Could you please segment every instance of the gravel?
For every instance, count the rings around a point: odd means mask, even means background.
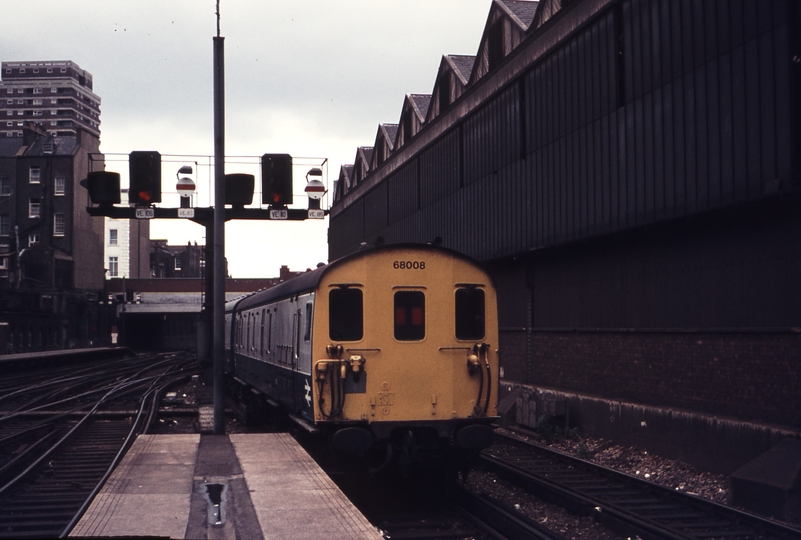
[[[728,483],[726,477],[697,470],[681,461],[670,460],[637,448],[617,445],[607,440],[576,437],[571,438],[556,436],[546,439],[533,432],[523,434],[515,432],[515,436],[531,440],[560,451],[672,488],[725,504],[728,492]],[[464,486],[473,491],[485,493],[520,511],[528,517],[572,540],[614,540],[626,538],[597,523],[592,516],[577,516],[556,505],[540,499],[527,493],[522,489],[489,472],[481,471],[471,471]],[[192,416],[174,416],[160,419],[153,431],[157,433],[197,433],[197,418]],[[178,405],[192,406],[200,400],[205,388],[197,382],[187,382],[175,389]],[[248,432],[252,429],[229,417],[226,428],[228,433]]]
[[[531,440],[554,449],[642,478],[649,481],[725,504],[728,491],[727,477],[697,470],[685,463],[660,457],[638,448],[621,446],[602,439],[570,438],[556,437],[546,440],[535,434],[525,435],[515,432],[518,437]],[[468,476],[465,486],[472,491],[485,493],[516,509],[528,517],[572,540],[608,540],[626,538],[599,524],[591,516],[577,516],[560,507],[528,494],[522,489],[489,472],[475,471]]]

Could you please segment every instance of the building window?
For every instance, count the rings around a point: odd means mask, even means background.
[[[43,89],[41,88],[34,88],[33,93],[36,94],[41,94],[43,93]]]
[[[38,233],[33,233],[29,235],[28,239],[28,243],[29,247],[40,242],[41,240],[41,235]]]
[[[109,257],[109,277],[118,277],[118,257]]]
[[[58,213],[54,213],[54,224],[53,235],[56,237],[63,237],[65,234],[65,214],[61,212],[56,212]]]
[[[10,214],[0,214],[0,236],[7,237],[10,235]]]
[[[0,196],[11,196],[11,186],[10,177],[0,177]]]
[[[182,262],[180,258],[175,258],[174,267],[175,270],[181,270],[182,266]]]
[[[47,73],[52,73],[53,71],[53,69],[51,68],[47,68]]]
[[[41,215],[41,198],[30,198],[29,201],[29,218],[39,218]]]
[[[118,230],[116,229],[110,229],[109,232],[109,245],[118,245]]]
[[[29,172],[29,183],[33,184],[37,184],[41,183],[41,168],[38,166],[31,166]]]
[[[8,257],[0,257],[0,270],[7,270],[8,268]]]
[[[65,176],[56,176],[54,179],[54,195],[61,196],[65,195]]]

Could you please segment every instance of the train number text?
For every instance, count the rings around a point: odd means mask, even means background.
[[[425,261],[399,261],[395,260],[393,264],[394,269],[417,270],[425,270]]]

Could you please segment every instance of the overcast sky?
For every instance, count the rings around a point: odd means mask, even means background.
[[[373,146],[378,123],[397,123],[405,93],[431,93],[442,54],[475,55],[492,0],[221,0],[221,35],[225,38],[226,156],[259,156],[265,153],[289,153],[295,157],[328,158],[327,175],[331,188],[342,164],[352,163],[358,146]],[[42,61],[71,60],[93,75],[95,92],[101,99],[101,152],[127,154],[134,150],[158,150],[164,156],[176,156],[177,161],[198,162],[199,205],[208,206],[208,156],[213,154],[213,91],[212,38],[217,32],[216,0],[39,0],[32,2],[4,0],[0,27],[0,60],[5,61]],[[227,222],[226,252],[232,277],[273,277],[283,263],[299,271],[327,261],[327,219],[323,222]],[[151,238],[168,238],[172,244],[205,241],[202,226],[161,219],[152,223]],[[296,160],[295,175],[296,207],[307,205],[302,193],[305,172],[316,160]],[[227,164],[226,173],[249,172],[259,175],[252,165]],[[168,164],[163,175],[164,191],[174,188]],[[125,174],[128,164],[109,163],[107,168]],[[162,206],[177,206],[177,200],[166,198]]]

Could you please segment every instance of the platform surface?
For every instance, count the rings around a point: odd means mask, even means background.
[[[71,534],[84,537],[155,536],[179,538],[317,539],[322,538],[380,539],[381,535],[350,502],[301,447],[288,434],[233,434],[229,436],[196,435],[143,435],[138,438]]]

